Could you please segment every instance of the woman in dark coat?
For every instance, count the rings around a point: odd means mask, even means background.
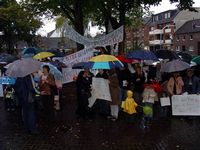
[[[80,72],[77,79],[76,83],[77,89],[77,93],[78,107],[76,111],[76,115],[77,113],[79,119],[79,117],[85,119],[87,117],[89,108],[88,107],[88,98],[91,97],[91,87],[93,74],[88,71],[90,70],[85,69],[85,70]]]
[[[144,89],[145,77],[144,72],[143,72],[141,67],[139,66],[137,66],[136,71],[133,75],[132,80],[132,81],[134,85],[134,91],[135,101],[139,104],[143,103],[142,102],[142,96]]]

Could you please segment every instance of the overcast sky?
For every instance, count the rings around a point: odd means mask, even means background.
[[[178,3],[170,4],[169,0],[161,0],[163,1],[159,4],[161,5],[156,6],[152,6],[150,9],[150,11],[153,11],[155,13],[161,13],[159,12],[165,11],[171,9],[175,9],[177,4]],[[54,21],[44,20],[44,24],[46,24],[37,32],[42,35],[46,35],[49,32],[55,29],[55,23]],[[195,4],[194,3],[194,7],[200,7],[200,0],[194,0]],[[93,28],[91,32],[95,32],[96,28]]]

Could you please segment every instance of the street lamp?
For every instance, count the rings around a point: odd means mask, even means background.
[[[169,27],[174,27],[176,25],[172,24],[174,25],[168,25],[164,26],[161,30],[162,30],[162,32],[160,35],[160,50],[162,47],[162,34],[163,32],[164,34],[164,30]]]

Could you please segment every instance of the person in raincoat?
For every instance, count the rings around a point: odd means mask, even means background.
[[[127,92],[127,97],[122,103],[122,107],[121,105],[123,112],[124,112],[129,115],[127,115],[128,119],[129,122],[131,118],[135,118],[135,114],[137,113],[136,108],[138,105],[133,98],[133,92],[129,90]]]
[[[111,119],[112,121],[116,121],[118,118],[119,108],[120,102],[120,98],[118,93],[119,91],[119,82],[116,72],[115,74],[115,70],[113,70],[112,74],[109,78],[110,84],[109,83],[111,97],[112,101],[110,104],[111,115]]]

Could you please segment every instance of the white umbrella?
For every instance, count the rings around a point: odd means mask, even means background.
[[[24,77],[28,75],[38,71],[40,68],[41,64],[42,63],[38,61],[31,58],[22,58],[24,59],[20,59],[16,61],[15,61],[9,65],[6,67],[8,67],[6,73],[7,76],[14,77]]]
[[[182,71],[187,69],[190,68],[190,65],[187,63],[183,61],[176,59],[178,60],[173,60],[163,65],[163,67],[161,69],[162,72],[169,72],[167,73]]]

